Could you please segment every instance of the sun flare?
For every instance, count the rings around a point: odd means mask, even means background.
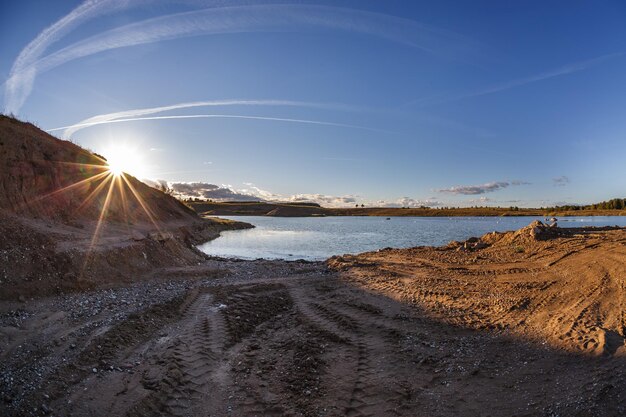
[[[104,154],[106,158],[109,172],[115,176],[119,176],[123,173],[125,173],[141,178],[145,172],[141,155],[137,150],[131,147],[120,145],[108,148]]]

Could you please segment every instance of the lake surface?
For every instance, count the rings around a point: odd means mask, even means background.
[[[213,256],[247,259],[288,259],[324,260],[334,255],[359,253],[388,247],[403,248],[424,245],[435,246],[444,245],[452,240],[464,240],[473,236],[480,236],[488,232],[515,230],[525,226],[535,219],[545,220],[541,217],[393,217],[388,220],[384,217],[312,217],[300,218],[241,216],[221,216],[225,218],[247,222],[256,225],[254,229],[223,232],[221,237],[198,246],[201,251]],[[559,227],[606,226],[626,226],[626,216],[560,217]]]

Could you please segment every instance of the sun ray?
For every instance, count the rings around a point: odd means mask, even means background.
[[[106,171],[110,171],[108,165],[98,164],[93,164],[77,162],[61,161],[52,161],[53,163],[58,164],[69,165],[83,167],[101,169]],[[108,161],[102,160],[104,164],[107,164],[107,162]]]
[[[110,184],[107,193],[103,206],[101,209],[100,213],[93,236],[85,257],[85,261],[82,270],[81,275],[83,275],[89,261],[91,255],[95,247],[101,231],[103,223],[107,214],[111,198],[115,183],[113,176],[108,177]],[[103,181],[103,184],[106,184],[106,181]]]
[[[126,193],[123,181],[121,175],[115,177],[118,192],[119,192],[124,218],[125,225],[128,233],[130,234],[130,229],[129,224],[130,224],[128,204]]]
[[[24,203],[25,206],[42,200],[53,196],[70,190],[74,188],[89,182],[96,181],[110,174],[109,171],[104,171],[106,172],[99,173],[87,178],[69,185],[53,191],[44,195],[37,197]]]
[[[74,213],[78,213],[92,201],[107,183],[107,180],[113,180],[113,176],[110,172],[106,172],[107,176],[103,180],[83,201],[74,211]]]
[[[138,193],[130,182],[123,173],[120,177],[122,178],[129,188],[131,192],[137,200],[140,205],[146,213],[148,217],[160,234],[162,233],[155,219],[155,217],[143,199]]]
[[[108,208],[111,201],[111,198],[115,184],[115,181],[111,177],[110,183],[105,199],[105,201],[101,210],[92,241],[90,248],[93,248],[101,229],[103,222],[105,218],[108,213]]]

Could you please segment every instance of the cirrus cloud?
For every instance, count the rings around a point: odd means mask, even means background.
[[[74,60],[113,49],[147,44],[180,38],[204,35],[259,32],[299,32],[325,30],[336,30],[375,36],[434,54],[457,57],[476,47],[466,38],[454,33],[427,26],[408,19],[383,14],[351,9],[318,5],[289,5],[281,4],[216,7],[161,16],[118,27],[81,40],[42,57],[46,49],[77,26],[88,20],[108,13],[108,9],[95,1],[89,0],[37,37],[37,45],[29,45],[14,64],[5,86],[5,112],[18,112],[31,91],[37,75]],[[116,5],[111,10],[129,8],[133,2],[115,2],[108,0],[102,3]],[[85,4],[92,4],[91,8],[82,9]]]
[[[197,115],[179,115],[146,117],[152,115],[175,110],[202,107],[254,106],[281,106],[292,107],[321,108],[333,110],[356,110],[355,107],[340,104],[308,102],[285,100],[261,100],[239,99],[229,99],[227,100],[211,100],[179,103],[156,107],[135,109],[93,116],[71,125],[48,129],[47,132],[51,132],[63,130],[63,138],[67,139],[80,130],[88,127],[111,123],[148,120],[196,118],[240,118],[282,121],[316,124],[369,129],[365,127],[329,122],[308,120],[238,115],[209,114]]]

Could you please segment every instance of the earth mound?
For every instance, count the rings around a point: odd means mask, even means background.
[[[0,299],[17,298],[108,285],[145,278],[156,268],[196,265],[206,257],[192,245],[217,237],[222,230],[251,227],[247,224],[216,219],[201,218],[195,212],[173,197],[147,185],[127,174],[114,175],[108,168],[105,158],[69,142],[58,139],[32,125],[7,116],[0,116]]]
[[[64,221],[75,220],[95,220],[99,218],[109,190],[114,194],[120,194],[119,198],[110,198],[106,216],[111,220],[150,221],[150,216],[163,220],[197,220],[195,212],[174,198],[143,183],[130,175],[114,176],[108,170],[105,158],[88,151],[68,141],[58,139],[30,124],[0,114],[0,208],[21,216],[48,218]],[[142,209],[142,204],[150,209]]]

